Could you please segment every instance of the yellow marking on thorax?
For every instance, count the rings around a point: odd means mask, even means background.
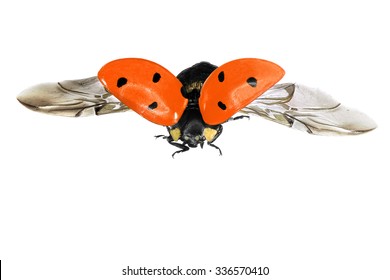
[[[198,82],[194,82],[186,86],[185,90],[189,93],[193,91],[195,89],[199,91],[200,91],[203,85],[204,84],[200,81],[196,81]]]
[[[215,137],[218,131],[214,129],[210,128],[205,128],[203,132],[203,136],[205,137],[208,142],[214,141],[213,140]]]
[[[174,141],[178,141],[181,135],[181,132],[179,128],[174,128],[176,129],[171,129],[169,132]]]

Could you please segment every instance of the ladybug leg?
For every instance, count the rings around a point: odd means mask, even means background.
[[[250,117],[246,115],[238,115],[240,116],[233,117],[228,119],[226,122],[233,121],[246,118],[247,118],[249,121]]]
[[[156,135],[155,138],[161,138],[167,140],[168,143],[176,147],[182,149],[173,153],[172,156],[174,159],[174,155],[178,153],[185,152],[189,150],[189,147],[184,144],[183,144],[176,142],[175,141],[172,136],[158,135]]]
[[[164,139],[173,138],[169,135],[170,136],[162,135],[156,135],[155,138],[158,139],[156,138],[161,138],[162,137]],[[168,126],[167,128],[168,132],[169,132]]]
[[[153,137],[157,138],[155,139],[160,138],[162,137],[162,139],[167,139],[171,136],[161,135],[157,135]]]
[[[213,144],[209,142],[207,142],[208,145],[217,149],[218,149],[220,156],[222,156],[222,152],[220,148],[214,144]]]
[[[181,132],[179,128],[171,128],[167,127],[169,134],[168,136],[164,135],[156,135],[155,138],[161,138],[167,140],[168,143],[180,149],[172,154],[173,159],[175,155],[175,154],[185,152],[189,150],[190,149],[186,144],[178,143],[177,141],[179,140]]]
[[[222,133],[223,129],[222,125],[219,125],[216,130],[216,134],[215,135],[211,140],[212,141],[207,141],[207,143],[208,145],[217,149],[218,149],[220,156],[222,156],[222,152],[220,148],[214,144],[213,143]]]
[[[185,152],[189,150],[189,147],[184,144],[179,143],[168,140],[168,143],[176,147],[182,149],[177,151],[172,154],[172,158],[174,158],[175,154]]]

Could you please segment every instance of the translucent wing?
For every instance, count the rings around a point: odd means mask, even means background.
[[[36,111],[55,115],[76,117],[83,116],[100,115],[126,111],[130,109],[107,91],[96,76],[84,79],[76,80],[69,80],[57,83],[47,83],[34,86],[23,91],[17,98],[20,102],[28,108]]]
[[[322,135],[343,135],[364,133],[372,130],[376,128],[375,122],[366,115],[356,110],[348,108],[342,105],[327,94],[319,90],[302,85],[287,83],[276,85],[259,97],[246,107],[239,112],[241,113],[257,115],[284,125],[313,134]]]

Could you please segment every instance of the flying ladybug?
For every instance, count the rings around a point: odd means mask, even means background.
[[[247,58],[231,61],[218,67],[207,62],[200,62],[182,71],[176,76],[155,62],[138,58],[126,58],[112,61],[103,66],[96,76],[84,79],[40,84],[24,90],[17,98],[27,108],[40,112],[56,115],[77,117],[95,115],[101,115],[132,110],[151,122],[167,127],[168,135],[157,135],[179,149],[173,153],[172,157],[177,154],[199,146],[203,148],[204,142],[218,150],[221,156],[221,150],[214,142],[221,134],[224,123],[253,115],[260,116],[280,124],[313,134],[324,135],[339,135],[358,134],[370,131],[376,128],[375,122],[361,112],[347,108],[322,91],[302,85],[293,83],[276,84],[284,75],[284,70],[275,63],[265,60],[253,58]]]

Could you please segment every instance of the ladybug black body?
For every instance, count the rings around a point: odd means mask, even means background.
[[[188,151],[191,148],[196,148],[199,144],[203,149],[204,142],[213,147],[219,150],[220,155],[222,155],[221,149],[212,143],[219,137],[222,132],[222,125],[209,125],[204,122],[199,107],[199,100],[202,87],[208,76],[218,67],[207,62],[201,62],[182,71],[177,77],[183,86],[181,92],[183,96],[188,100],[187,106],[177,124],[167,127],[170,136],[157,135],[156,138],[161,137],[167,140],[172,145],[181,149],[172,154],[173,157],[176,153]],[[182,143],[177,143],[178,139],[182,141]]]

